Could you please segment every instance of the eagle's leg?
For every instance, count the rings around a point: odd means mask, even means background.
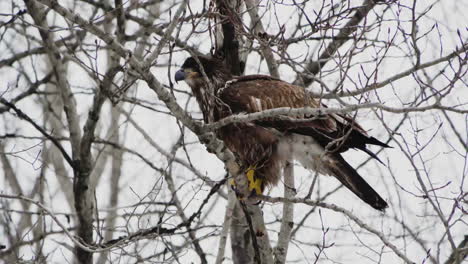
[[[255,169],[251,168],[250,168],[244,172],[246,172],[246,173],[248,184],[248,190],[250,191],[250,195],[251,197],[254,193],[255,194],[259,195],[263,193],[263,180],[255,176]],[[237,190],[236,185],[235,179],[230,179],[229,183],[232,189],[236,194],[237,198],[241,201],[243,201],[249,198],[250,197],[245,197]]]
[[[263,193],[263,180],[260,178],[256,177],[256,166],[251,166],[246,170],[246,174],[248,182],[248,189],[253,193],[255,190],[255,194],[260,195]]]
[[[244,171],[247,179],[248,185],[248,191],[250,191],[251,195],[260,195],[263,193],[264,187],[264,180],[256,175],[257,173],[257,168],[255,165],[251,165],[253,166],[250,166]],[[228,183],[232,186],[231,187],[236,193],[239,199],[242,200],[246,198],[242,197],[236,188],[236,183],[235,179],[231,179]]]

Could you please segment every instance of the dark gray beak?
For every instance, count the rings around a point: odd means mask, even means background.
[[[176,83],[179,81],[185,80],[186,74],[183,69],[178,70],[175,74],[175,79]]]

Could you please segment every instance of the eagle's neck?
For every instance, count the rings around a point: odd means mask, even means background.
[[[215,115],[215,110],[217,102],[219,102],[219,98],[216,97],[218,90],[225,86],[225,83],[233,77],[231,75],[224,74],[222,75],[214,75],[210,77],[211,84],[207,83],[203,78],[188,84],[190,85],[202,112],[205,123],[211,123],[217,121]]]

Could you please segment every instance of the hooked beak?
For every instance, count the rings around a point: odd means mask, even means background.
[[[178,82],[179,81],[185,80],[186,74],[183,69],[179,69],[175,74],[175,80],[177,84]]]

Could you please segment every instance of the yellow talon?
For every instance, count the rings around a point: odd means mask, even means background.
[[[235,186],[236,184],[234,179],[231,179],[229,182],[229,184]]]
[[[255,192],[257,195],[261,195],[262,193],[262,179],[260,179],[255,177],[255,168],[251,167],[250,166],[247,170],[246,174],[249,184],[248,188],[249,190],[250,191],[255,190]]]

